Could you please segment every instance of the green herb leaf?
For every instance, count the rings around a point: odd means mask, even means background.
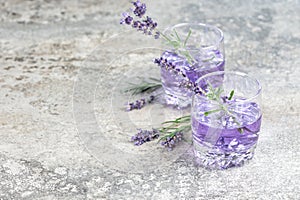
[[[184,42],[184,45],[182,46],[186,47],[187,42],[190,37],[192,32],[191,29],[190,29],[186,38]]]
[[[175,28],[174,27],[174,32],[177,38],[178,42],[181,42],[181,39],[178,34]]]
[[[231,100],[234,94],[234,90],[233,89],[230,93],[228,100]]]
[[[209,100],[214,101],[218,104],[220,109],[209,111],[205,112],[204,115],[207,116],[212,113],[214,112],[223,111],[225,115],[231,116],[233,120],[236,124],[240,125],[240,124],[237,120],[235,115],[229,111],[227,106],[225,105],[221,99],[221,94],[225,91],[220,87],[216,87],[215,89],[209,81],[208,84],[208,92],[203,92],[203,93]],[[229,100],[232,99],[232,98],[234,94],[234,90],[232,90],[230,94]]]
[[[215,109],[217,110],[212,110],[204,112],[204,115],[207,116],[210,114],[221,111],[223,109]]]
[[[201,62],[207,62],[212,60],[216,57],[214,56],[211,57],[206,59],[201,60],[203,61]]]
[[[173,120],[163,122],[162,125],[166,125],[168,126],[164,126],[159,129],[158,129],[162,135],[162,136],[158,142],[159,142],[162,140],[167,138],[168,137],[172,137],[177,133],[183,131],[181,132],[185,132],[191,130],[191,116],[189,115],[181,117],[180,117]]]
[[[128,84],[134,85],[123,92],[131,92],[132,95],[142,94],[147,92],[148,93],[152,92],[162,87],[162,85],[158,79],[155,80],[153,77],[152,80],[154,82],[143,81],[143,82],[139,84],[134,84],[130,83]]]
[[[186,41],[182,41],[182,40],[176,30],[177,29],[173,29],[173,33],[170,33],[169,37],[163,34],[161,34],[168,44],[174,48],[176,53],[183,56],[187,59],[188,63],[192,64],[192,63],[194,59],[190,53],[186,48],[186,46],[187,42],[191,35],[192,31],[190,29],[187,36],[185,40]]]

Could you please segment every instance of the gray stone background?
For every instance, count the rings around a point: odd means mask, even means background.
[[[258,78],[263,86],[263,121],[260,138],[254,159],[243,167],[222,171],[210,171],[195,167],[189,158],[184,154],[176,155],[176,152],[171,152],[176,159],[157,170],[147,170],[140,172],[119,169],[111,163],[91,155],[85,139],[78,134],[78,125],[74,119],[73,94],[75,82],[84,66],[82,66],[95,49],[101,49],[101,45],[114,34],[118,34],[125,29],[119,25],[120,13],[129,5],[127,1],[81,0],[12,0],[8,1],[0,0],[0,110],[0,199],[300,199],[300,92],[300,14],[300,0],[252,0],[248,1],[236,0],[184,0],[147,1],[148,11],[161,27],[184,22],[201,22],[216,25],[224,31],[227,64],[225,69],[242,71]],[[118,52],[118,47],[128,43],[127,39],[114,41],[109,52],[102,51],[101,55]],[[104,93],[98,93],[98,105],[106,99]],[[101,80],[115,75],[107,71]],[[99,115],[97,121],[104,122]],[[159,156],[152,159],[160,160]],[[140,157],[140,163],[145,162]],[[95,106],[96,112],[101,113]]]

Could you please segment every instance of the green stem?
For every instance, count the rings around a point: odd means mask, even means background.
[[[184,47],[186,47],[187,42],[190,37],[192,32],[191,29],[190,29],[186,38],[184,42]]]
[[[215,109],[217,110],[212,110],[204,112],[204,115],[207,116],[210,114],[221,111],[223,109]]]

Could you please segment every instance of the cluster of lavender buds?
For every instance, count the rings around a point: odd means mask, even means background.
[[[181,87],[185,87],[191,90],[196,94],[201,94],[200,88],[198,87],[196,83],[193,83],[181,69],[176,67],[176,64],[167,60],[166,58],[161,57],[159,58],[154,59],[154,63],[163,68],[164,68],[169,71],[180,75],[184,78],[186,78],[180,84]]]
[[[175,63],[172,62],[167,60],[166,58],[161,57],[159,58],[154,59],[154,63],[161,67],[167,69],[165,70],[171,71],[173,72],[181,75],[185,78],[186,78],[186,74],[179,68],[177,67]]]
[[[188,79],[186,80],[185,80],[180,83],[180,87],[184,87],[189,89],[190,90],[194,92],[194,94],[200,94],[200,95],[204,93],[202,91],[196,83],[194,83]]]
[[[183,132],[179,131],[181,132],[176,132],[173,136],[169,137],[167,137],[164,139],[165,140],[161,142],[161,145],[166,147],[167,148],[169,149],[167,150],[173,150],[173,149],[176,144],[177,143],[182,140],[183,136]]]
[[[154,63],[158,65],[160,67],[164,68],[169,71],[177,74],[181,75],[184,79],[180,84],[181,87],[185,87],[189,89],[195,93],[196,94],[202,94],[201,90],[200,89],[197,85],[197,84],[191,81],[188,77],[180,68],[175,65],[177,64],[171,61],[168,61],[168,59],[163,57],[158,58],[154,59]]]
[[[155,96],[151,95],[147,101],[146,100],[145,98],[139,99],[141,100],[137,100],[134,102],[128,103],[126,110],[127,111],[131,111],[135,109],[140,109],[144,107],[147,103],[149,104],[153,102],[155,98]]]
[[[137,2],[133,2],[131,3],[135,6],[135,10],[134,8],[133,13],[137,16],[141,18],[142,17],[143,17],[146,12],[146,4],[140,2],[140,0],[135,1]]]
[[[138,133],[135,135],[131,137],[131,141],[137,146],[144,144],[146,142],[148,142],[158,138],[159,136],[159,131],[157,129],[147,130],[138,129]]]
[[[140,0],[135,1],[137,2],[133,2],[131,3],[135,6],[134,7],[131,11],[135,16],[135,17],[132,16],[127,12],[123,13],[122,16],[123,17],[120,22],[120,24],[124,24],[132,26],[132,28],[139,30],[137,31],[142,31],[144,34],[149,35],[154,35],[154,39],[158,39],[160,35],[160,32],[156,30],[157,24],[157,22],[155,22],[148,16],[145,17],[146,9],[146,4],[141,2]],[[136,17],[139,18],[137,19],[133,19]],[[155,32],[154,34],[152,33]]]

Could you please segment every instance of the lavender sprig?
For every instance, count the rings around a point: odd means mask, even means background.
[[[191,30],[189,30],[187,37],[183,39],[182,40],[174,28],[172,33],[168,36],[164,35],[161,31],[159,31],[157,27],[158,25],[151,17],[147,16],[145,16],[147,9],[146,4],[141,2],[142,1],[138,0],[134,2],[132,2],[132,3],[134,7],[130,9],[131,13],[135,14],[132,17],[129,12],[126,12],[122,13],[122,17],[120,21],[120,24],[124,24],[129,25],[133,28],[144,33],[146,35],[153,35],[155,39],[159,39],[161,35],[164,38],[168,45],[172,46],[174,48],[175,52],[186,57],[187,61],[191,64],[194,60],[194,59],[191,55],[187,49],[186,44],[187,46],[187,42],[191,35]]]
[[[167,148],[171,151],[175,147],[176,143],[177,143],[183,140],[183,132],[177,132],[175,133],[171,136],[169,136],[165,137],[161,143],[161,145],[166,147]]]
[[[156,129],[152,129],[151,131],[147,130],[138,129],[138,133],[131,137],[131,141],[137,146],[144,144],[146,142],[148,142],[158,138],[159,136],[159,131]]]
[[[167,60],[162,57],[154,59],[154,63],[161,67],[166,69],[167,70],[172,71],[174,73],[179,74],[185,78],[187,77],[185,73],[179,68],[177,68],[176,64]]]
[[[154,59],[154,63],[158,65],[159,67],[164,68],[169,71],[176,74],[177,75],[181,75],[183,78],[182,82],[180,84],[181,87],[185,87],[190,90],[196,94],[202,94],[203,92],[203,90],[199,87],[198,87],[196,83],[192,82],[188,77],[185,72],[180,69],[181,68],[176,66],[176,65],[177,64],[170,61],[169,60],[162,57]]]
[[[183,134],[191,130],[191,116],[189,115],[187,116],[183,116],[171,121],[167,121],[161,124],[164,126],[159,129],[158,129],[163,136],[160,138],[159,142],[161,142],[161,146],[162,145],[168,148],[168,150],[172,150],[176,144],[176,143],[180,142],[183,138]]]
[[[133,143],[134,141],[137,146],[153,140],[159,138],[160,135],[162,135],[158,142],[160,142],[162,146],[163,146],[169,149],[167,150],[172,150],[178,142],[182,141],[184,133],[191,130],[191,124],[190,126],[191,116],[189,115],[187,116],[181,117],[171,121],[167,121],[163,123],[162,122],[162,127],[157,129],[152,129],[152,131],[138,129],[138,133],[136,135],[132,136],[131,140]]]
[[[122,14],[122,19],[120,20],[120,24],[124,24],[129,25],[133,28],[137,30],[142,32],[147,35],[153,35],[155,39],[158,39],[160,37],[160,33],[157,29],[156,31],[157,24],[158,23],[154,21],[148,16],[145,17],[146,11],[147,11],[146,4],[141,2],[142,1],[138,0],[134,2],[132,2],[132,3],[134,7],[130,9],[134,16],[131,16],[128,11]]]
[[[142,83],[138,84],[132,84],[133,86],[125,90],[125,92],[131,92],[132,95],[136,95],[141,94],[154,92],[156,90],[162,87],[162,85],[159,79],[153,78],[148,78],[152,81],[143,81]],[[154,95],[150,95],[148,99],[143,98],[127,104],[127,106],[126,111],[130,111],[136,109],[140,109],[144,107],[147,104],[153,103],[156,97]]]
[[[151,95],[147,101],[145,98],[139,99],[141,100],[137,100],[134,102],[128,103],[127,106],[126,111],[131,111],[135,109],[141,109],[147,104],[149,104],[153,102],[155,98],[155,96]]]

